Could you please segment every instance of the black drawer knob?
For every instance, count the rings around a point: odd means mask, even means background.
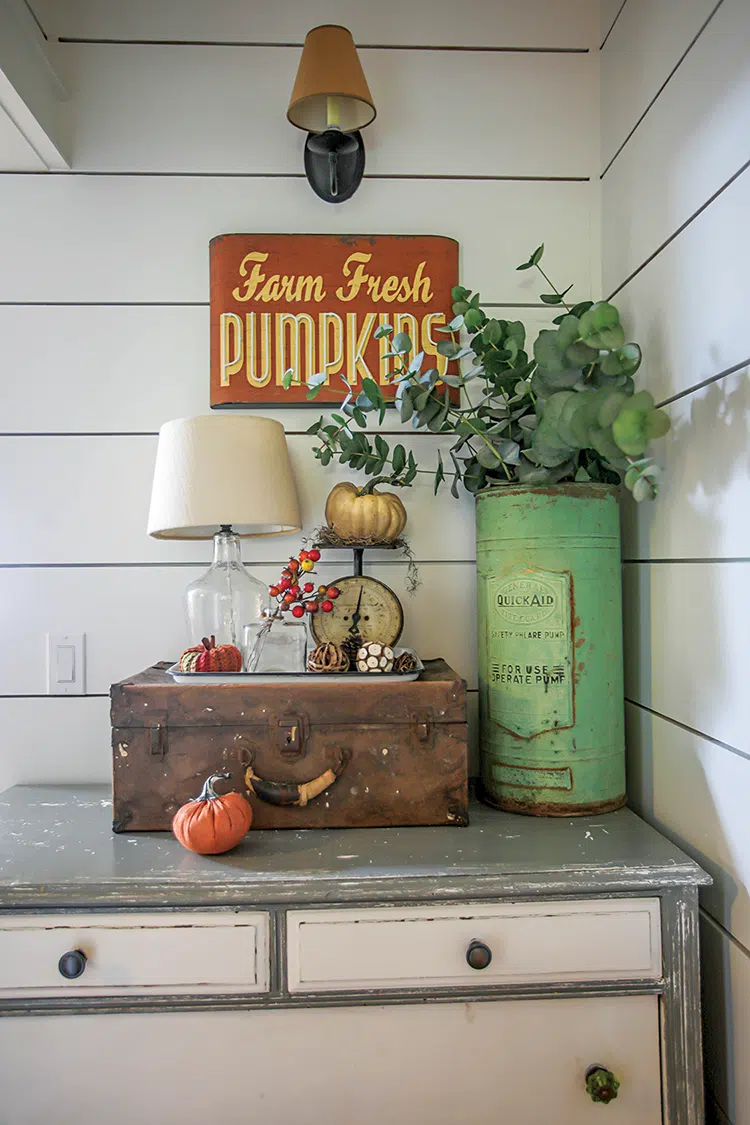
[[[66,952],[62,955],[58,963],[58,968],[61,975],[67,979],[75,979],[81,976],[85,969],[87,961],[86,954],[79,950],[74,950]]]
[[[492,953],[490,948],[483,942],[476,940],[472,940],[468,947],[466,954],[466,960],[469,966],[476,970],[481,970],[488,967],[492,959]]]

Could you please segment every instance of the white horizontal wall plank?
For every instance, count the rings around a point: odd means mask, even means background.
[[[455,237],[461,245],[461,280],[491,302],[537,302],[540,288],[533,271],[517,272],[515,267],[546,237],[546,271],[565,285],[574,282],[579,300],[589,294],[591,271],[591,184],[574,183],[413,180],[366,180],[345,207],[330,207],[316,197],[304,179],[183,178],[179,177],[9,176],[0,179],[0,237],[5,259],[14,265],[0,274],[0,302],[206,302],[208,295],[208,242],[216,234],[245,231],[331,233],[433,233]]]
[[[0,433],[156,432],[167,419],[209,411],[209,315],[207,306],[0,306]],[[530,341],[540,329],[548,326],[556,309],[488,309],[490,315],[524,321]],[[255,413],[276,417],[288,431],[304,431],[321,412],[320,408],[258,409]],[[395,411],[388,411],[383,429],[401,429]]]
[[[3,630],[15,640],[0,652],[0,694],[8,695],[46,693],[45,633],[86,632],[86,689],[89,694],[108,692],[111,684],[163,659],[176,660],[189,642],[183,618],[184,588],[206,570],[206,565],[195,567],[77,568],[0,570],[0,602],[5,606]],[[422,565],[420,572],[421,586],[413,597],[405,588],[407,565],[367,565],[364,571],[389,585],[402,601],[406,621],[401,644],[416,649],[424,659],[443,657],[472,687],[476,687],[476,592],[474,563]],[[327,555],[331,562],[315,566],[319,582],[331,583],[352,570],[352,556],[338,552]],[[252,566],[251,571],[261,581],[269,584],[279,578],[280,566]]]
[[[686,390],[750,358],[750,332],[745,301],[740,297],[746,284],[746,263],[750,258],[750,172],[749,168],[628,284],[615,299],[629,338],[640,342],[645,357],[637,378],[660,401]]]
[[[625,697],[738,749],[750,754],[750,693],[746,690],[750,671],[750,651],[747,640],[750,629],[750,563],[678,563],[672,564],[629,564],[624,567]]]
[[[46,171],[46,166],[4,109],[0,105],[0,171]]]
[[[746,946],[750,948],[750,821],[747,815],[747,795],[750,784],[750,761],[636,706],[628,704],[626,708],[626,737],[628,748],[628,791],[630,804],[641,815],[691,855],[714,879],[713,886],[701,890],[701,904]]]
[[[2,731],[2,743],[0,747],[0,792],[13,784],[109,783],[111,776],[110,698],[68,697],[51,697],[47,699],[0,698],[0,727]]]
[[[399,0],[317,0],[277,0],[272,4],[248,3],[244,0],[183,0],[178,4],[156,4],[149,0],[61,0],[34,0],[33,7],[48,32],[67,37],[213,42],[301,42],[310,27],[327,22],[346,24],[358,43],[430,45],[587,47],[596,21],[595,0],[581,0],[565,7],[547,0],[470,0],[458,6],[451,0],[431,0],[430,5],[405,4]]]
[[[285,114],[300,55],[298,47],[229,47],[85,44],[63,46],[63,58],[72,93],[71,108],[76,123],[73,162],[75,170],[237,173],[301,173],[304,134],[286,123]],[[378,112],[377,120],[364,132],[368,175],[438,175],[585,176],[597,173],[591,55],[556,54],[543,57],[545,86],[565,91],[565,96],[547,101],[541,114],[539,101],[540,57],[529,53],[458,52],[450,56],[450,82],[440,81],[446,58],[433,51],[398,52],[366,48],[359,53]],[[573,133],[566,125],[572,118],[577,124]]]
[[[601,55],[602,169],[606,166],[656,94],[716,5],[716,0],[630,0],[622,7],[622,0],[615,0],[607,8],[623,9]]]
[[[0,439],[0,476],[14,485],[5,492],[3,519],[0,525],[0,563],[200,562],[206,556],[207,544],[152,539],[146,533],[156,442],[153,436],[90,436],[81,437],[13,437]],[[432,476],[420,474],[402,496],[409,515],[405,533],[417,559],[474,559],[474,501],[467,493],[455,501],[446,488],[434,500]],[[311,456],[312,438],[292,435],[289,442],[304,523],[303,536],[324,523],[325,500],[334,483],[353,477],[350,468],[333,463],[325,469]],[[278,561],[300,546],[301,534],[253,539],[245,544],[245,561]],[[419,437],[403,444],[412,448],[423,469],[435,469],[439,447],[448,465],[451,438]]]
[[[701,920],[701,951],[703,967],[703,1009],[707,1083],[711,1094],[733,1125],[750,1125],[750,1075],[746,1064],[750,1053],[750,957],[704,913]]]
[[[605,289],[610,293],[664,241],[742,166],[749,156],[747,140],[750,124],[750,54],[746,51],[750,29],[750,8],[745,0],[726,0],[602,181],[604,212],[614,219],[604,223],[603,261]]]
[[[750,505],[750,447],[748,443],[748,421],[750,417],[750,373],[747,367],[667,406],[673,426],[665,438],[653,443],[653,454],[664,469],[658,500],[635,505],[629,495],[623,499],[624,557],[631,559],[668,558],[750,558],[750,523],[744,516]]]

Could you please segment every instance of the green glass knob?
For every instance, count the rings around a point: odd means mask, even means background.
[[[586,1073],[586,1090],[594,1102],[606,1104],[616,1098],[620,1084],[612,1072],[602,1066],[596,1065],[589,1068]]]

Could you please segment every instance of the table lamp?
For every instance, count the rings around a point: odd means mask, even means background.
[[[207,415],[171,420],[160,428],[148,524],[148,534],[159,539],[202,540],[213,539],[213,561],[208,571],[185,590],[185,609],[190,645],[213,635],[217,644],[241,644],[243,626],[260,618],[268,603],[268,587],[250,575],[242,563],[240,538],[287,534],[301,530],[298,501],[283,426],[275,420],[244,415]]]

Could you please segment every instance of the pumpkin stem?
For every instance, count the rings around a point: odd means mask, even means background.
[[[232,774],[227,772],[222,773],[213,773],[205,782],[202,790],[200,794],[197,798],[190,799],[197,802],[217,799],[220,795],[216,793],[213,784],[214,781],[231,779]]]
[[[209,651],[216,647],[215,642],[215,635],[211,635],[211,638],[205,637],[202,638],[202,643],[205,649]]]
[[[358,496],[368,495],[372,495],[376,485],[384,483],[391,483],[391,476],[381,476],[375,478],[362,487],[358,492]]]

